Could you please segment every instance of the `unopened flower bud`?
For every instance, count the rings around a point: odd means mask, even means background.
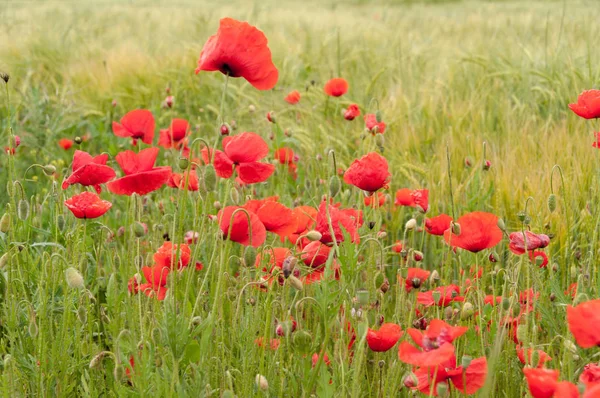
[[[269,388],[268,382],[267,380],[263,375],[257,374],[255,380],[256,385],[259,389],[263,391],[267,391]]]
[[[556,210],[557,202],[556,195],[554,194],[550,194],[547,201],[548,208],[551,213],[555,211]]]
[[[418,380],[415,374],[411,372],[403,376],[402,381],[403,385],[408,388],[412,388],[417,386],[418,384]]]
[[[563,342],[563,344],[566,349],[573,354],[577,354],[577,348],[575,344],[570,340],[564,339]]]
[[[407,221],[405,225],[405,229],[410,231],[411,230],[415,229],[417,225],[417,223],[416,219],[412,218],[411,219]]]
[[[527,326],[525,325],[518,325],[517,328],[516,332],[517,340],[521,343],[526,343],[527,341],[528,336],[527,331]]]
[[[34,316],[30,321],[28,328],[28,332],[31,337],[34,338],[37,336],[39,330]]]
[[[490,262],[495,263],[499,261],[499,256],[497,252],[493,251],[489,256],[488,258]]]
[[[103,351],[94,356],[93,358],[90,362],[89,367],[91,369],[95,369],[99,368],[102,361],[106,356],[112,354],[108,351]]]
[[[414,252],[413,250],[413,260],[417,262],[420,262],[423,258],[423,253],[415,250]]]
[[[472,167],[473,162],[472,158],[467,156],[464,161],[465,167],[469,167],[468,168]]]
[[[11,219],[10,217],[10,213],[6,212],[2,217],[0,220],[0,232],[4,233],[5,235],[10,229],[10,223]]]
[[[220,127],[220,131],[221,135],[225,136],[230,134],[230,127],[227,123],[223,123]]]
[[[329,183],[329,189],[330,195],[331,197],[335,197],[339,192],[341,188],[341,183],[340,178],[336,175],[335,175],[330,178]]]
[[[293,256],[289,256],[287,257],[286,257],[282,265],[282,270],[285,278],[287,279],[292,273],[294,269],[298,262],[297,258]]]
[[[430,275],[430,279],[429,277],[430,284],[434,284],[438,282],[440,279],[439,273],[437,270],[433,270]]]
[[[483,166],[483,170],[486,171],[490,169],[492,164],[491,165],[491,161],[487,160],[485,160]]]
[[[186,170],[189,166],[190,163],[188,159],[184,157],[180,157],[178,163],[179,168],[182,170]]]
[[[390,283],[388,279],[386,278],[380,286],[379,289],[381,292],[385,294],[389,289],[390,287]]]
[[[135,222],[132,227],[134,233],[137,238],[139,238],[144,237],[147,233],[148,229],[146,224],[139,222]]]
[[[256,109],[254,105],[249,105],[248,110],[251,113],[255,112]]]
[[[474,312],[474,308],[473,304],[469,302],[465,302],[463,305],[460,316],[462,317],[460,318],[464,320],[468,319],[473,316]]]
[[[432,292],[432,297],[434,301],[436,304],[439,303],[439,302],[441,298],[441,293],[438,291],[436,290]]]
[[[257,255],[256,249],[252,246],[250,245],[245,248],[243,256],[244,263],[246,267],[254,267],[256,261]]]
[[[83,277],[79,272],[79,271],[72,267],[70,267],[66,269],[65,274],[67,284],[70,288],[79,289],[83,289],[84,287],[84,281]]]
[[[465,355],[462,357],[461,364],[462,368],[463,366],[463,370],[469,367],[471,363],[473,358],[471,356]]]
[[[87,320],[87,311],[85,307],[86,306],[81,305],[78,309],[77,314],[78,318],[82,324],[86,324]]]
[[[318,231],[314,230],[310,230],[306,235],[307,239],[311,241],[317,241],[321,240],[322,236],[322,234]]]
[[[303,289],[303,285],[302,281],[293,275],[290,275],[287,279],[291,286],[295,288],[296,290],[300,291]]]
[[[460,224],[459,224],[456,222],[451,222],[451,226],[452,232],[453,234],[459,236],[461,233],[461,229]]]
[[[213,165],[209,164],[204,167],[203,177],[204,185],[205,189],[210,192],[214,191],[216,188],[217,178],[216,171]]]
[[[43,171],[47,176],[51,176],[56,172],[56,168],[54,165],[50,164],[47,165],[43,167]]]
[[[273,111],[269,111],[266,116],[268,121],[272,123],[276,123],[275,114]]]
[[[358,290],[356,294],[358,301],[361,305],[367,305],[369,302],[369,291],[364,289],[360,289],[362,290]]]
[[[20,219],[24,221],[25,219],[26,221],[29,216],[30,212],[30,207],[29,202],[25,199],[21,199],[18,204],[18,215]]]
[[[240,201],[240,193],[237,188],[235,188],[235,187],[231,189],[230,194],[230,198],[233,203],[233,204],[238,205]]]
[[[441,382],[437,384],[436,389],[437,396],[443,398],[448,396],[449,390],[448,384],[445,382]]]

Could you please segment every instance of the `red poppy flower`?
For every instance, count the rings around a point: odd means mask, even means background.
[[[5,152],[9,155],[14,155],[16,152],[16,148],[20,146],[21,142],[20,136],[16,135],[14,135],[14,147],[10,147],[6,146],[4,148]]]
[[[589,388],[600,383],[600,366],[594,363],[590,363],[584,366],[584,370],[581,374],[579,378],[579,382],[585,384],[586,388]]]
[[[574,384],[567,381],[563,381],[556,384],[556,386],[553,397],[560,398],[579,398],[580,396],[578,387]],[[596,397],[600,396],[600,391],[596,391],[596,395],[591,395],[591,397]],[[587,397],[584,393],[584,398]],[[586,394],[589,392],[586,390]]]
[[[201,71],[218,71],[234,78],[242,77],[258,90],[270,90],[276,85],[278,78],[278,71],[272,61],[271,52],[268,47],[268,41],[264,33],[246,22],[242,22],[231,18],[224,18],[220,20],[220,25],[216,35],[211,36],[204,45],[199,57],[196,75]]]
[[[301,258],[306,265],[314,268],[318,268],[324,265],[328,259],[330,254],[331,248],[328,246],[318,241],[315,241],[310,243],[305,246],[301,253]]]
[[[592,143],[592,146],[595,148],[600,149],[600,132],[596,132],[595,135],[596,141]]]
[[[522,364],[538,368],[543,368],[544,364],[552,359],[549,355],[542,350],[535,350],[532,348],[524,349],[521,347],[517,347],[517,355],[519,359]],[[533,358],[533,352],[537,352],[538,357],[537,364],[532,364]],[[526,356],[527,354],[527,360]]]
[[[325,83],[324,90],[327,95],[335,97],[339,97],[343,95],[347,92],[349,87],[348,83],[345,79],[341,78],[334,78]]]
[[[600,333],[597,332],[600,328],[600,298],[582,303],[574,307],[570,306],[567,307],[567,318],[569,329],[574,336],[577,344],[583,348],[588,348],[600,345]]]
[[[362,223],[362,212],[357,212],[352,209],[339,210],[336,206],[328,205],[325,201],[321,202],[317,216],[316,230],[322,234],[321,242],[326,244],[333,242],[334,237],[337,243],[344,241],[344,231],[350,235],[352,243],[358,243],[360,239],[358,235],[358,229]],[[329,212],[334,236],[332,237],[327,215],[327,212]]]
[[[265,347],[265,350],[276,351],[279,347],[281,343],[280,339],[274,338],[269,340],[269,344],[267,345],[264,344],[264,340],[266,340],[262,337],[260,337],[256,339],[255,338],[254,343],[259,347]]]
[[[292,233],[287,236],[290,242],[294,244],[298,244],[301,248],[308,244],[308,240],[305,238],[300,242],[298,242],[298,238],[303,235],[309,232],[315,225],[318,211],[314,208],[310,206],[300,206],[292,209],[293,215],[297,222],[296,230]],[[282,236],[282,242],[284,239]]]
[[[456,285],[450,285],[446,286],[442,286],[438,287],[431,291],[418,293],[417,298],[417,303],[427,306],[431,306],[436,305],[445,307],[449,305],[453,302],[460,302],[464,301],[464,297],[459,296],[460,292],[460,288]],[[439,299],[437,301],[434,297],[434,292],[439,295]]]
[[[540,368],[524,368],[523,372],[527,380],[529,390],[533,398],[549,398],[553,397],[558,381],[559,375],[559,371],[555,370]]]
[[[366,340],[369,347],[372,351],[379,352],[385,352],[392,348],[399,340],[403,333],[399,325],[392,323],[385,323],[376,331],[369,328],[367,332]]]
[[[382,122],[378,122],[376,114],[365,114],[364,118],[366,129],[373,133],[375,132],[380,134],[384,134],[385,132],[386,127],[386,123]]]
[[[304,285],[308,285],[321,282],[324,278],[326,273],[325,267],[320,267],[318,268],[311,268],[308,273],[304,275],[301,279]],[[331,268],[333,272],[333,279],[339,280],[341,275],[341,269],[339,263],[334,259],[331,264]]]
[[[364,198],[364,202],[365,206],[375,208],[379,208],[383,206],[385,204],[386,200],[386,194],[383,192],[379,191],[374,194],[375,195],[369,196],[365,196]]]
[[[144,195],[158,189],[168,181],[171,175],[171,168],[167,166],[163,167],[153,167],[159,152],[159,148],[154,147],[145,149],[136,154],[135,152],[129,150],[118,153],[115,159],[123,171],[125,176],[110,182],[107,186],[110,192],[120,195],[130,195],[134,193],[140,195]]]
[[[189,230],[191,231],[187,231],[184,235],[184,242],[189,245],[192,244],[194,244],[198,242],[200,235],[198,232]]]
[[[267,197],[263,199],[255,199],[247,200],[246,204],[244,204],[243,208],[256,214],[260,208],[268,202],[271,201],[277,202],[280,198],[277,196],[270,196],[272,197]]]
[[[541,258],[541,262],[539,263],[539,267],[542,268],[546,268],[548,263],[548,256],[542,251],[530,251],[529,253],[530,261],[535,264],[537,264],[537,260]]]
[[[588,119],[600,118],[600,90],[588,90],[581,93],[578,98],[577,103],[573,104],[569,104],[569,107],[574,113],[583,118]]]
[[[288,248],[276,247],[264,250],[262,254],[257,255],[254,266],[258,268],[265,258],[267,258],[267,262],[270,268],[263,267],[264,272],[272,273],[275,267],[281,269],[286,258],[287,258],[293,255],[292,251]]]
[[[199,191],[199,180],[197,174],[195,170],[191,170],[183,173],[172,173],[166,184],[171,188],[186,189],[189,191]]]
[[[399,240],[397,240],[392,247],[393,252],[400,254],[402,252],[403,248],[403,242]]]
[[[451,247],[458,247],[471,252],[476,253],[483,250],[491,248],[498,244],[502,239],[503,233],[497,225],[498,221],[498,217],[494,214],[483,212],[473,212],[462,216],[456,221],[460,226],[460,235],[453,234],[451,229],[444,232],[444,239]]]
[[[172,269],[176,266],[178,270],[188,266],[191,255],[191,250],[187,244],[183,244],[177,245],[170,242],[164,242],[162,246],[156,251],[153,257],[155,264]]]
[[[395,205],[413,207],[417,208],[420,207],[424,212],[428,212],[428,201],[429,191],[426,189],[411,190],[406,188],[400,189],[396,192]]]
[[[295,90],[291,92],[285,97],[285,101],[292,105],[297,104],[300,100],[301,96],[299,92],[296,90]]]
[[[149,297],[154,296],[161,301],[165,298],[167,291],[166,285],[167,283],[167,278],[171,268],[160,265],[155,265],[151,267],[146,266],[142,268],[142,272],[147,282],[139,285],[138,289]]]
[[[467,327],[454,327],[441,320],[433,319],[424,333],[419,330],[410,328],[407,331],[411,338],[422,350],[416,348],[407,342],[401,343],[399,347],[399,359],[403,362],[417,366],[428,367],[451,363],[454,358],[454,349],[452,342],[467,331]]]
[[[145,143],[151,145],[154,137],[155,121],[152,114],[149,110],[141,109],[129,111],[119,122],[121,123],[113,122],[112,126],[114,134],[119,137],[131,137],[135,146],[136,140],[140,139]]]
[[[503,298],[504,297],[500,296],[486,295],[484,298],[484,304],[488,304],[492,306],[499,304],[502,302]]]
[[[319,355],[318,353],[314,353],[311,359],[313,369],[316,366],[319,360]],[[328,356],[326,352],[323,357],[323,361],[327,366],[331,366],[331,362],[329,357]]]
[[[360,110],[357,104],[350,104],[344,113],[344,118],[347,120],[351,121],[353,120],[361,114]]]
[[[425,219],[425,228],[428,233],[432,235],[441,236],[445,233],[444,232],[450,228],[452,220],[452,217],[445,214],[441,214],[435,217]]]
[[[160,134],[159,138],[158,145],[163,147],[167,149],[172,148],[179,149],[186,144],[186,138],[191,130],[189,123],[183,119],[173,119],[169,128],[160,130]]]
[[[274,233],[283,238],[295,232],[297,227],[297,221],[292,210],[280,203],[275,201],[266,201],[258,210],[256,214],[264,226],[267,231]]]
[[[391,176],[388,169],[388,162],[384,157],[375,152],[372,152],[354,161],[344,174],[344,181],[349,184],[353,185],[365,191],[372,193],[382,188],[386,188]]]
[[[94,157],[84,151],[76,150],[73,157],[72,168],[73,172],[62,184],[62,189],[66,189],[68,186],[79,183],[83,186],[93,186],[95,190],[99,193],[102,191],[100,185],[113,179],[116,175],[115,171],[110,167],[105,165],[108,159],[108,155],[104,154]]]
[[[296,179],[297,175],[296,171],[297,167],[294,162],[296,158],[292,149],[290,148],[284,147],[275,151],[274,158],[279,161],[280,164],[288,165],[288,170],[294,179]]]
[[[92,192],[86,192],[73,196],[65,201],[64,203],[76,218],[91,219],[98,218],[107,212],[112,207],[112,203],[101,199],[98,195]]]
[[[582,397],[583,398],[595,398],[600,397],[600,384],[596,384],[596,385],[589,387],[584,393]],[[576,398],[576,396],[571,397]]]
[[[548,236],[544,234],[536,234],[530,231],[525,231],[525,235],[523,232],[514,232],[509,235],[510,244],[509,245],[509,249],[514,253],[518,255],[524,254],[526,250],[529,251],[547,247],[550,241]],[[527,242],[527,247],[525,247],[525,238]]]
[[[429,395],[432,389],[434,396],[437,396],[437,384],[444,382],[450,381],[457,390],[465,394],[474,394],[484,386],[487,375],[487,359],[483,357],[472,360],[466,369],[461,366],[457,367],[453,364],[452,368],[432,367],[427,368],[425,367],[418,368],[414,373],[419,383],[413,388]],[[431,385],[433,381],[433,389]]]
[[[243,208],[236,206],[228,206],[219,211],[217,216],[220,228],[225,238],[246,246],[251,245],[254,247],[258,247],[263,244],[266,239],[266,231],[265,227],[257,215],[252,212],[247,212],[250,216],[250,227],[249,227],[247,215],[244,211],[236,211]]]
[[[424,282],[428,279],[430,275],[430,271],[425,270],[420,268],[408,268],[407,272],[407,276],[404,282],[406,291],[409,292],[414,288],[417,289],[421,287]],[[399,278],[400,282],[402,282],[402,278]]]
[[[217,175],[222,178],[230,178],[235,170],[243,183],[250,184],[266,181],[274,171],[274,165],[265,163],[260,163],[259,160],[263,159],[268,154],[269,150],[265,141],[257,134],[250,132],[244,132],[235,136],[228,136],[224,138],[222,143],[224,151],[214,150],[207,150],[203,149],[202,154],[205,163],[209,163],[209,151],[211,155],[214,151],[214,165]]]
[[[66,150],[70,149],[73,145],[74,144],[72,140],[64,138],[63,138],[58,141],[59,146],[63,149]]]

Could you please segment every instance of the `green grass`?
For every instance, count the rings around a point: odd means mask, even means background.
[[[217,73],[193,74],[204,41],[217,30],[219,17],[229,16],[250,22],[265,32],[281,77],[274,91],[260,92],[241,79],[230,79],[223,113],[226,121],[266,137],[272,132],[301,157],[296,182],[281,168],[266,184],[241,191],[241,203],[248,194],[258,198],[276,194],[289,208],[295,203],[317,206],[327,187],[331,166],[325,159],[334,148],[340,168],[375,147],[369,136],[364,141],[362,116],[350,124],[339,113],[353,101],[369,114],[379,110],[387,126],[384,153],[393,175],[390,196],[399,188],[427,188],[430,192],[430,216],[452,212],[446,155],[449,151],[455,213],[484,210],[502,217],[510,233],[524,227],[517,214],[526,208],[532,231],[554,235],[547,252],[557,271],[541,270],[509,252],[506,238],[496,249],[502,261],[490,265],[485,254],[451,253],[438,238],[409,233],[410,247],[424,252],[422,267],[441,272],[441,285],[465,279],[456,271],[476,263],[484,268],[479,293],[502,292],[509,299],[530,286],[541,293],[534,314],[526,318],[526,344],[544,349],[554,358],[547,366],[561,370],[561,379],[576,382],[582,367],[593,359],[597,349],[569,351],[563,342],[573,340],[565,322],[565,306],[572,301],[562,293],[570,283],[578,282],[579,301],[598,297],[599,155],[591,145],[600,123],[577,118],[567,107],[583,89],[598,88],[600,77],[598,46],[600,9],[594,1],[498,2],[443,1],[421,2],[289,2],[233,0],[222,4],[207,1],[66,3],[58,2],[6,3],[0,7],[0,70],[9,73],[10,105],[1,83],[0,141],[8,144],[10,127],[23,140],[14,157],[0,156],[0,206],[13,216],[9,233],[0,235],[0,253],[10,255],[0,279],[0,391],[9,396],[220,396],[226,389],[240,396],[406,396],[401,377],[411,368],[399,361],[396,350],[374,355],[361,339],[367,324],[372,327],[378,314],[406,329],[412,326],[414,298],[393,282],[406,265],[388,247],[403,236],[405,222],[417,214],[406,208],[365,209],[365,221],[375,221],[375,229],[361,228],[364,243],[383,225],[388,236],[379,240],[386,249],[383,260],[393,286],[385,295],[378,292],[381,262],[376,244],[341,246],[342,279],[294,291],[288,284],[261,292],[246,283],[260,279],[260,273],[242,267],[235,278],[231,257],[243,255],[240,245],[217,239],[217,229],[205,216],[216,213],[213,202],[231,203],[230,183],[220,182],[216,191],[200,195],[165,188],[142,199],[102,194],[114,204],[107,216],[86,223],[75,219],[61,203],[80,188],[59,189],[73,156],[58,146],[57,139],[91,135],[81,148],[93,154],[108,152],[112,158],[130,143],[112,135],[111,123],[133,108],[152,109],[159,128],[166,128],[173,117],[187,118],[194,127],[193,135],[214,142],[224,77]],[[477,335],[473,327],[502,317],[503,310],[480,306],[478,291],[466,296],[485,316],[454,321],[471,328],[457,343],[458,356],[489,357],[490,375],[481,396],[514,397],[528,390],[512,343],[497,324]],[[127,280],[151,260],[166,231],[177,244],[188,230],[200,231],[201,241],[192,248],[194,259],[204,262],[204,271],[186,270],[170,281],[172,293],[164,302],[127,294]],[[285,319],[291,314],[299,321],[299,330],[310,335],[306,345],[285,338],[276,353],[256,346],[256,337],[274,338],[274,318]],[[340,306],[349,314],[358,289],[367,289],[378,308],[364,307],[363,320],[351,319],[359,336],[350,362]],[[114,361],[107,357],[99,370],[88,368],[93,356],[110,350],[124,366],[131,355],[137,356],[133,377],[114,377]],[[348,94],[336,101],[326,99],[321,87],[330,77],[343,76],[351,84]],[[21,182],[31,212],[24,221],[15,212],[22,193],[11,195],[3,189],[12,179]],[[363,207],[361,192],[345,184],[338,199],[346,207]],[[69,289],[64,278],[67,267],[75,267],[84,275],[86,291]],[[311,370],[311,355],[323,349],[329,354],[333,366]],[[33,163],[55,165],[60,176],[55,182],[38,169],[26,170]],[[178,169],[178,154],[162,150],[158,163]],[[148,224],[149,234],[137,239],[130,228],[137,220]],[[282,100],[294,88],[302,93],[302,101],[294,108]],[[264,118],[268,111],[275,111],[279,128],[292,131],[288,139]],[[168,86],[176,99],[172,109],[160,108]],[[553,214],[546,207],[552,183],[559,207]],[[268,393],[255,388],[256,373],[268,378]],[[126,234],[106,244],[107,235],[124,225]],[[444,316],[443,310],[432,309],[428,317]],[[482,171],[483,159],[491,160],[491,170]],[[281,247],[279,240],[269,237],[268,244]],[[467,156],[473,160],[473,168],[464,167]],[[59,229],[59,218],[64,216],[66,227]]]

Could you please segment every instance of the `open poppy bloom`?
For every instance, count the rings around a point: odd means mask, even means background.
[[[402,342],[399,346],[399,358],[402,362],[416,366],[425,367],[437,366],[442,364],[451,367],[454,356],[454,349],[452,342],[467,331],[467,327],[454,327],[439,319],[433,319],[425,332],[411,328],[407,329],[407,332],[419,349],[407,342]]]
[[[71,185],[76,184],[80,184],[83,186],[92,186],[99,193],[102,191],[100,185],[113,179],[116,175],[115,171],[110,167],[105,165],[108,159],[108,154],[103,154],[93,157],[87,152],[76,150],[73,157],[72,168],[72,174],[62,182],[62,189],[66,189]]]
[[[292,251],[290,249],[281,247],[276,247],[274,248],[270,248],[257,255],[254,266],[258,268],[263,262],[267,262],[269,267],[263,267],[264,272],[272,273],[275,268],[281,269],[286,258],[287,258],[293,255]]]
[[[141,109],[128,112],[120,121],[120,123],[114,122],[112,123],[113,133],[119,137],[131,137],[135,146],[137,140],[140,139],[146,144],[151,145],[154,137],[155,121],[152,114],[149,110]]]
[[[347,92],[349,87],[348,83],[345,79],[341,78],[334,78],[325,83],[324,90],[327,95],[335,97],[339,97],[343,95]]]
[[[290,242],[294,244],[298,244],[300,248],[304,247],[309,242],[307,238],[303,238],[299,243],[298,239],[303,235],[304,235],[310,231],[314,226],[316,222],[317,214],[317,209],[310,206],[299,206],[292,209],[293,215],[297,222],[296,229],[294,232],[286,236]],[[284,237],[282,237],[282,241],[284,241]]]
[[[404,281],[405,289],[408,293],[413,289],[419,289],[422,285],[430,276],[430,271],[425,270],[420,268],[408,268],[407,272],[407,276]],[[403,279],[399,277],[399,281],[402,283]]]
[[[58,141],[59,146],[63,149],[66,150],[70,149],[73,145],[73,141],[69,139],[63,138]]]
[[[172,188],[176,188],[184,190],[193,191],[199,191],[199,180],[197,175],[196,170],[190,170],[183,173],[172,173],[170,177],[167,182],[167,185]]]
[[[170,242],[164,242],[162,246],[156,251],[153,257],[155,264],[172,269],[176,268],[181,269],[189,265],[191,254],[191,250],[187,244],[183,244],[177,245]]]
[[[313,241],[305,246],[301,253],[301,258],[306,265],[314,268],[318,268],[324,265],[327,261],[329,257],[331,251],[330,247],[324,244],[319,241]]]
[[[321,243],[332,243],[334,238],[338,242],[344,241],[344,231],[350,235],[352,243],[358,243],[360,239],[358,233],[358,229],[362,224],[362,212],[351,209],[340,210],[337,206],[329,205],[328,206],[325,201],[321,202],[317,216],[316,230],[322,234]],[[334,236],[331,235],[330,225],[328,221],[327,212],[329,212]]]
[[[372,133],[384,134],[386,129],[386,123],[382,122],[378,122],[376,114],[366,114],[364,117],[365,125],[366,129]]]
[[[202,149],[202,154],[204,162],[209,164],[210,158],[214,151],[214,165],[217,175],[222,178],[230,178],[233,174],[235,169],[242,183],[251,184],[266,181],[274,171],[275,167],[271,164],[258,162],[268,154],[269,149],[265,141],[257,134],[250,132],[244,132],[238,135],[225,137],[222,143],[223,147],[223,151]]]
[[[189,123],[183,119],[173,119],[169,128],[160,130],[160,134],[159,138],[158,145],[163,147],[167,149],[171,148],[180,149],[186,145],[186,138],[191,130]]]
[[[583,118],[588,119],[600,118],[600,90],[586,90],[580,94],[578,98],[577,103],[569,104],[569,107],[574,113]]]
[[[219,71],[224,74],[235,78],[242,77],[258,90],[270,90],[275,86],[278,80],[278,71],[273,62],[267,39],[263,32],[246,22],[242,22],[231,18],[224,18],[220,20],[220,25],[216,35],[211,36],[204,45],[198,61],[198,66],[195,71],[197,75],[201,71]]]
[[[509,235],[509,249],[514,253],[518,255],[524,254],[525,252],[547,247],[550,240],[548,236],[544,234],[536,234],[530,231],[525,231],[525,233],[521,232],[514,232]],[[526,240],[526,248],[525,245],[525,238]]]
[[[269,200],[264,202],[255,212],[255,213],[263,224],[266,230],[276,234],[283,238],[295,232],[297,227],[297,221],[292,210],[278,202]]]
[[[527,381],[530,393],[533,398],[550,398],[554,397],[567,398],[579,398],[579,393],[576,385],[569,382],[558,382],[559,371],[555,370],[540,368],[524,368],[523,372]]]
[[[442,366],[432,367],[421,367],[413,371],[419,383],[412,388],[429,395],[432,391],[434,396],[437,396],[437,384],[444,382],[451,382],[457,390],[464,394],[474,394],[484,386],[487,375],[487,359],[483,357],[472,360],[468,367],[464,368],[462,366],[456,367],[455,363],[451,367],[447,368]],[[451,362],[457,362],[455,359]]]
[[[130,195],[134,193],[140,195],[144,195],[158,189],[168,181],[171,175],[171,168],[167,166],[161,167],[153,167],[159,152],[159,148],[154,147],[145,149],[136,154],[136,153],[130,150],[118,153],[115,159],[123,171],[125,176],[110,182],[107,186],[110,192],[120,195]]]
[[[567,306],[567,320],[569,328],[579,346],[583,348],[588,348],[600,345],[600,333],[597,332],[600,328],[600,298],[582,303],[574,307],[570,306]]]
[[[525,349],[521,347],[517,347],[517,355],[519,359],[522,364],[538,368],[543,368],[544,364],[552,359],[549,355],[542,350],[535,350],[532,348]],[[538,359],[536,364],[532,364],[534,352],[537,352]]]
[[[425,219],[425,228],[428,233],[432,235],[441,236],[445,233],[444,232],[450,228],[452,220],[452,217],[445,214],[441,214],[435,217]]]
[[[80,194],[73,196],[65,201],[64,203],[74,216],[81,219],[92,219],[100,217],[108,211],[112,207],[112,203],[101,199],[96,193],[86,191]]]
[[[353,120],[361,114],[360,110],[357,104],[350,104],[344,113],[344,118],[347,120],[351,121]]]
[[[590,363],[584,366],[584,370],[581,374],[579,378],[579,382],[584,383],[587,389],[595,385],[600,385],[600,366],[594,363]]]
[[[389,172],[387,159],[375,152],[371,152],[359,159],[355,160],[346,171],[343,178],[346,183],[353,185],[371,194],[376,191],[382,188],[386,188],[391,176]]]
[[[480,251],[494,247],[502,240],[503,235],[502,231],[497,225],[498,221],[498,217],[494,214],[483,212],[474,212],[463,215],[456,221],[460,226],[460,235],[454,234],[450,228],[444,232],[444,239],[451,247],[458,247],[471,252],[476,253]]]
[[[433,290],[425,292],[419,292],[417,296],[417,302],[428,307],[435,305],[445,307],[449,305],[453,302],[460,302],[464,301],[464,297],[459,296],[460,292],[460,288],[456,285],[450,285],[446,286],[442,286],[438,287]],[[436,296],[440,296],[436,301]]]
[[[292,105],[297,104],[300,100],[301,96],[299,92],[296,90],[295,90],[291,92],[285,97],[285,101]]]
[[[428,204],[429,191],[426,189],[421,189],[413,190],[406,188],[397,190],[395,197],[395,205],[412,207],[421,209],[425,212],[427,212],[429,203]]]
[[[399,325],[392,323],[385,323],[376,331],[370,328],[368,329],[366,339],[368,345],[371,350],[375,352],[385,352],[392,348],[399,340],[403,333]]]
[[[149,297],[155,296],[160,301],[164,300],[167,292],[166,283],[167,285],[167,278],[170,272],[170,268],[159,264],[150,267],[146,266],[141,269],[147,283],[141,284],[136,288]]]
[[[243,245],[248,246],[258,247],[263,244],[266,239],[266,231],[265,227],[257,215],[250,211],[246,211],[250,217],[250,225],[248,222],[248,217],[243,208],[236,206],[228,206],[219,211],[217,217],[220,228],[225,238]]]
[[[374,194],[375,195],[369,196],[365,196],[364,198],[364,202],[365,206],[374,208],[378,208],[383,207],[386,201],[386,195],[383,191],[379,191]]]

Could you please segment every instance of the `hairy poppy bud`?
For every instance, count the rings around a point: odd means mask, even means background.
[[[442,383],[438,383],[436,387],[436,392],[438,396],[443,398],[448,396],[449,388],[447,383],[445,382],[440,382]]]
[[[29,202],[25,199],[21,199],[18,204],[18,215],[20,219],[24,221],[25,219],[26,221],[29,216],[30,212],[30,207]]]
[[[452,232],[453,234],[459,236],[461,233],[461,229],[460,224],[459,224],[455,222],[451,222],[451,226]]]
[[[322,234],[319,232],[315,230],[310,230],[306,235],[307,239],[311,241],[318,241],[322,238]]]
[[[413,260],[417,262],[420,262],[423,258],[423,253],[415,250],[413,253]]]
[[[407,221],[405,225],[405,229],[410,231],[411,230],[415,229],[417,225],[417,223],[416,219],[412,218],[411,219]]]
[[[230,198],[232,202],[236,205],[239,204],[240,200],[240,194],[238,190],[235,187],[231,189],[230,194]]]
[[[472,357],[467,355],[462,356],[461,365],[462,366],[464,370],[465,369],[469,367],[472,361]]]
[[[294,269],[298,262],[297,258],[293,256],[289,256],[287,257],[286,257],[283,263],[282,268],[284,276],[286,279],[291,275]]]
[[[84,288],[84,280],[82,276],[79,272],[79,271],[72,267],[70,267],[66,269],[65,274],[67,285],[71,288],[80,289]]]
[[[9,252],[5,252],[0,258],[0,270],[4,268],[8,263],[9,258]]]
[[[430,280],[430,284],[433,284],[440,280],[439,272],[437,270],[433,270],[430,275],[429,282]]]
[[[256,385],[259,389],[263,391],[267,391],[269,387],[267,379],[262,375],[258,374],[257,373],[255,380]]]
[[[573,342],[569,340],[565,339],[564,338],[563,343],[564,347],[570,352],[573,354],[576,354],[577,352],[577,348]]]
[[[527,342],[528,335],[527,333],[527,329],[526,325],[519,325],[517,326],[516,335],[519,342],[523,343]]]
[[[557,204],[556,195],[554,194],[550,194],[547,202],[548,208],[551,213],[555,211],[556,209]]]
[[[380,284],[379,290],[383,293],[385,294],[389,289],[390,288],[390,284],[388,279],[385,279],[381,285]]]
[[[269,111],[266,116],[268,121],[272,123],[276,123],[275,114],[273,111]]]
[[[204,185],[206,190],[210,192],[215,190],[216,186],[217,178],[215,169],[213,165],[209,164],[209,165],[205,166],[203,175]]]
[[[189,163],[190,163],[188,159],[184,157],[181,157],[178,162],[178,165],[180,169],[185,170],[189,167]]]
[[[292,275],[290,275],[287,279],[292,287],[293,287],[297,290],[301,291],[303,288],[303,284],[301,280]]]
[[[98,369],[102,361],[106,356],[112,354],[108,351],[103,351],[94,356],[93,358],[90,362],[89,367],[91,369]]]
[[[10,223],[11,219],[10,217],[10,213],[6,212],[2,217],[0,220],[0,232],[4,233],[5,235],[10,229]]]
[[[473,161],[470,157],[466,157],[464,161],[465,167],[471,167],[473,163]]]
[[[79,320],[82,324],[86,324],[87,320],[87,311],[86,309],[83,305],[78,307],[77,316]]]
[[[253,267],[256,261],[257,255],[256,249],[252,246],[246,246],[243,256],[244,263],[246,267]]]
[[[116,363],[113,371],[113,375],[115,379],[115,380],[119,381],[123,379],[124,378],[126,373],[124,368],[120,363]]]
[[[52,176],[56,171],[56,167],[50,163],[42,168],[44,173],[48,176]]]
[[[418,380],[415,374],[411,372],[409,373],[404,375],[402,379],[402,383],[405,387],[410,388],[416,387],[418,384]]]
[[[499,256],[497,252],[493,251],[489,256],[488,258],[490,262],[495,263],[499,261]]]
[[[503,219],[502,218],[498,218],[497,225],[500,230],[504,232],[505,230],[506,232],[506,227]]]
[[[330,178],[329,185],[330,197],[335,197],[339,192],[341,188],[341,183],[340,178],[336,175],[335,175]]]
[[[461,316],[461,319],[465,320],[470,318],[474,313],[474,308],[473,304],[469,302],[465,302],[463,305],[460,316]]]
[[[375,141],[378,148],[381,152],[383,152],[385,148],[385,139],[383,134],[377,134],[375,137]]]
[[[362,290],[358,290],[356,294],[358,302],[363,306],[368,304],[369,302],[369,291],[365,289],[360,289]]]
[[[490,169],[491,167],[491,162],[489,160],[485,160],[483,166],[483,170],[486,171]]]
[[[139,222],[135,222],[132,227],[134,233],[137,238],[140,238],[145,236],[147,232],[147,228],[146,224]]]

